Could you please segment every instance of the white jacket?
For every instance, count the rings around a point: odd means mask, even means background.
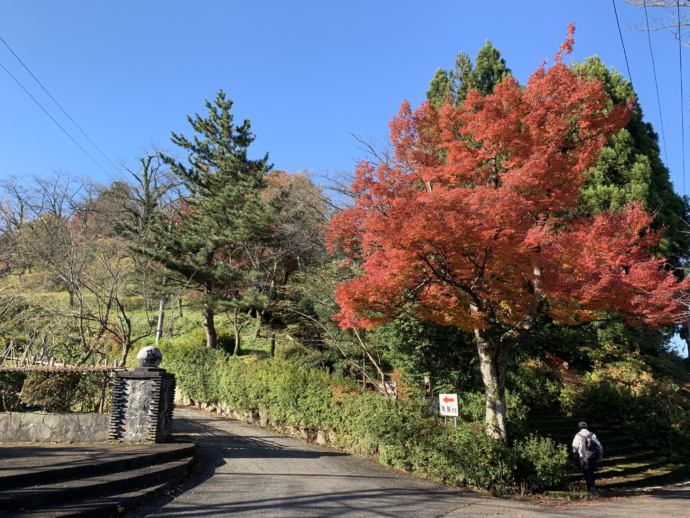
[[[584,457],[584,437],[591,436],[593,442],[597,450],[599,459],[602,459],[604,454],[602,445],[596,436],[596,435],[591,432],[587,429],[583,429],[575,435],[572,445],[572,453],[577,453],[581,458]]]

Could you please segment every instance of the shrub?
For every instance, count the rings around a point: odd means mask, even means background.
[[[506,391],[506,412],[508,435],[512,437],[516,436],[520,437],[525,434],[528,408],[522,401],[520,397],[509,391]],[[472,392],[458,395],[459,415],[459,419],[466,422],[484,422],[486,413],[486,402],[484,393]]]
[[[538,409],[542,412],[553,412],[561,410],[559,398],[562,384],[554,372],[539,359],[526,358],[521,361],[512,369],[508,373],[508,382],[512,392],[518,396],[526,406],[532,409]]]
[[[74,373],[31,373],[26,379],[23,386],[21,394],[21,400],[23,404],[29,407],[38,407],[47,412],[68,412],[71,406],[79,383],[80,374]]]
[[[434,479],[456,485],[506,491],[512,486],[515,466],[514,452],[503,442],[487,435],[478,423],[459,423],[457,427],[451,426],[436,426],[419,435],[414,448],[409,451],[412,470],[429,476]]]
[[[26,373],[16,372],[4,372],[0,374],[0,411],[5,412],[10,412],[18,410],[20,407],[20,393],[26,377]]]
[[[532,491],[561,488],[566,484],[569,471],[568,453],[565,444],[558,445],[551,438],[539,437],[532,434],[528,437],[514,442],[514,449],[517,459],[516,479],[523,493],[528,489]]]

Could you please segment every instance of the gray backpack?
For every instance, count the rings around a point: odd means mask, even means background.
[[[598,458],[598,450],[595,442],[591,434],[587,436],[581,434],[577,434],[583,438],[582,445],[583,456],[584,460],[589,461],[594,460]]]

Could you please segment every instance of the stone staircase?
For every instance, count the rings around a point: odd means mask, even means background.
[[[196,450],[192,443],[170,443],[165,444],[146,444],[16,445],[0,444],[0,517],[24,516],[47,517],[64,517],[73,516],[102,518],[116,516],[153,502],[187,479]]]
[[[604,447],[605,458],[597,464],[597,487],[604,491],[612,491],[665,485],[690,478],[690,471],[687,465],[669,463],[669,459],[642,444],[622,435],[604,424],[587,420],[590,431],[596,434]],[[577,423],[584,419],[573,417],[557,417],[535,416],[528,420],[529,429],[536,434],[554,439],[557,443],[565,444],[570,453],[573,437],[578,431]],[[582,473],[578,463],[573,461],[570,479],[572,490],[585,489]]]

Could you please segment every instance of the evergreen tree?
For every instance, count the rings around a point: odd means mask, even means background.
[[[596,79],[603,82],[612,104],[625,102],[629,99],[634,99],[634,110],[629,124],[615,135],[602,151],[596,164],[583,188],[581,206],[582,210],[592,213],[607,211],[616,212],[630,202],[639,200],[648,212],[655,214],[654,228],[665,229],[665,235],[659,246],[659,254],[670,259],[675,266],[682,264],[688,255],[689,240],[686,223],[688,215],[687,202],[674,191],[669,172],[661,160],[658,138],[651,124],[644,121],[642,111],[631,83],[613,68],[609,69],[597,56],[586,59],[583,63],[573,63],[572,69],[589,80]]]
[[[511,72],[506,66],[505,59],[501,58],[500,51],[494,47],[488,39],[483,48],[479,50],[475,61],[475,65],[473,73],[475,84],[472,88],[485,95],[493,93],[495,85],[499,84],[507,77],[511,76]]]
[[[455,89],[451,73],[442,68],[439,68],[430,83],[430,87],[426,95],[436,109],[449,98],[453,100],[455,99]]]
[[[431,82],[426,96],[437,109],[448,97],[459,106],[463,103],[469,90],[476,90],[485,95],[493,92],[495,86],[512,74],[497,49],[487,40],[484,46],[478,52],[474,66],[469,56],[465,52],[461,52],[456,56],[454,68],[449,70],[439,68]]]
[[[219,305],[237,305],[242,297],[244,282],[251,269],[245,254],[247,244],[268,240],[270,236],[270,217],[258,194],[267,186],[266,176],[270,168],[267,153],[261,160],[248,159],[248,149],[255,137],[250,131],[250,122],[246,119],[241,126],[235,125],[231,111],[232,103],[221,90],[213,103],[206,101],[208,117],[187,117],[195,133],[192,140],[173,132],[171,142],[188,152],[187,164],[162,154],[162,159],[181,180],[187,191],[175,219],[157,233],[155,250],[150,251],[165,267],[181,276],[187,284],[201,291],[204,310],[204,322],[208,347],[215,348],[217,340],[213,314]]]

